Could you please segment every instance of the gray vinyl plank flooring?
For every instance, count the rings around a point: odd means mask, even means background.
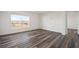
[[[74,42],[74,41],[65,36],[60,33],[46,30],[39,29],[37,30],[30,31],[19,33],[8,35],[0,36],[0,48],[71,48],[75,47]]]

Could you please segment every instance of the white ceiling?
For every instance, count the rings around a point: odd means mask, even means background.
[[[33,13],[42,14],[50,12],[54,12],[52,11],[24,11],[27,12]]]
[[[42,14],[50,12],[55,12],[53,11],[0,11],[1,12],[20,12],[27,13],[31,13]]]

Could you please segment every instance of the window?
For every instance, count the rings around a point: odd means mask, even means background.
[[[15,29],[25,28],[29,27],[30,17],[28,16],[14,15],[11,15],[11,20],[12,28]]]

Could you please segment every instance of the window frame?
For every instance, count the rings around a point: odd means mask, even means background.
[[[30,21],[31,17],[26,15],[27,16],[23,15],[15,14],[11,14],[10,16],[11,24],[11,28],[14,29],[26,29],[30,27]],[[29,18],[28,22],[29,20],[28,25],[25,25],[28,27],[22,27],[18,28],[17,26],[17,28],[13,27],[12,22],[12,15],[22,16],[27,18],[28,16]]]

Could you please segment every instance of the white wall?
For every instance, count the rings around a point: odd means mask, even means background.
[[[79,11],[78,13],[78,22],[77,23],[78,33],[79,35]]]
[[[0,12],[0,35],[8,34],[18,32],[24,31],[38,29],[42,29],[40,28],[53,31],[63,33],[61,34],[65,34],[66,29],[65,25],[66,27],[66,23],[65,20],[66,20],[65,16],[65,12],[64,11],[62,12],[58,11],[60,12],[56,11],[57,12],[53,11],[55,12],[48,12],[44,14],[29,13],[27,12],[28,13],[22,12],[12,12],[8,11],[10,12]],[[17,29],[15,30],[11,28],[11,22],[10,24],[11,20],[10,22],[10,16],[11,14],[15,14],[19,15],[30,16],[31,17],[30,22],[30,27],[26,29],[18,29],[20,30]],[[78,27],[78,32],[79,34],[79,12],[75,12],[71,11],[73,12],[67,12],[67,24],[68,28],[75,29],[77,29]]]
[[[2,20],[1,21],[2,18],[2,13],[0,11],[0,35],[2,32],[2,24],[1,26]]]
[[[77,24],[78,16],[77,12],[69,11],[71,12],[67,12],[67,27],[71,29],[77,29]]]
[[[65,24],[66,26],[65,21],[65,12],[58,11],[60,12],[55,12],[47,13],[43,15],[42,16],[42,28],[44,29],[53,31],[62,33],[64,36],[66,29]]]
[[[39,24],[40,19],[39,21],[39,16],[37,14],[31,13],[17,12],[0,12],[0,32],[1,30],[0,35],[1,35],[13,33],[24,31],[30,30],[39,29],[40,25],[39,26],[40,22]],[[30,20],[30,27],[26,29],[18,29],[20,30],[16,29],[12,29],[11,26],[11,22],[10,24],[11,20],[10,22],[10,16],[11,14],[15,14],[19,15],[30,16],[31,17]]]

